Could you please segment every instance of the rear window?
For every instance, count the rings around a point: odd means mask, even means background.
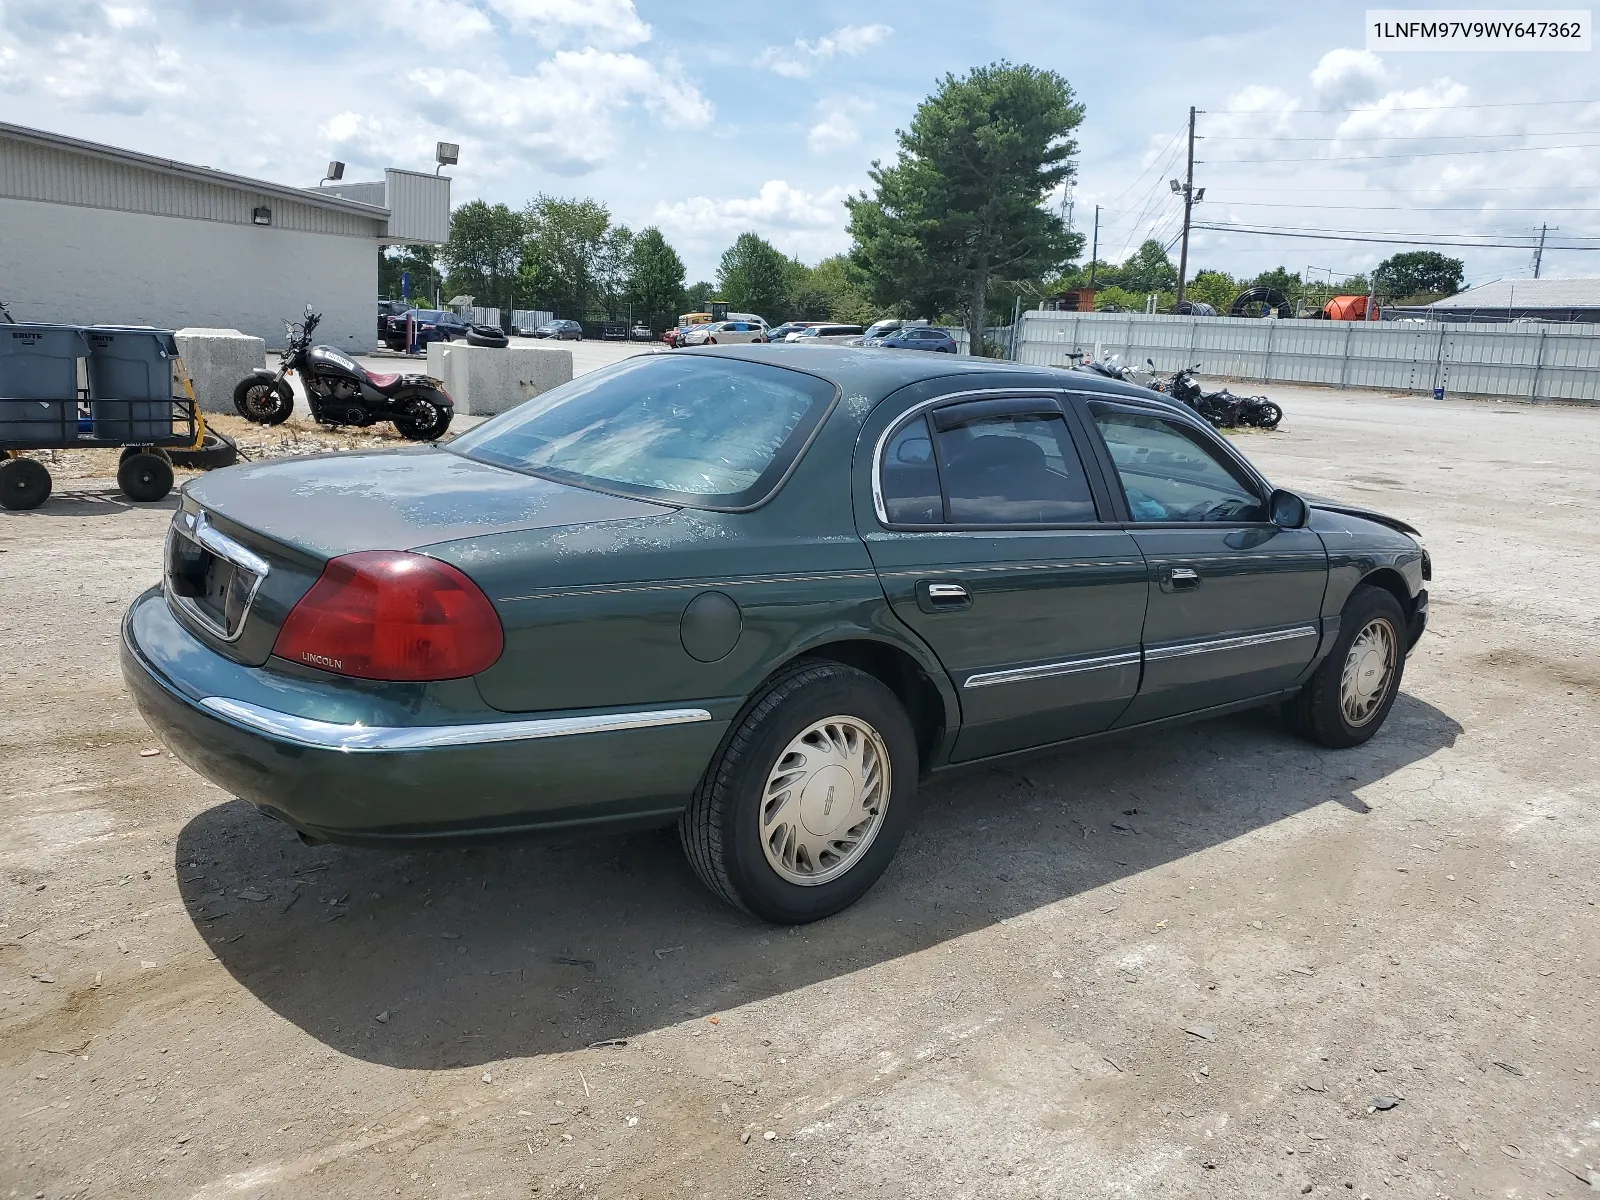
[[[731,359],[664,355],[641,356],[581,377],[533,399],[449,442],[447,449],[478,461],[583,486],[693,507],[741,508],[762,502],[772,492],[817,429],[837,394],[834,385],[811,375],[765,364]]]

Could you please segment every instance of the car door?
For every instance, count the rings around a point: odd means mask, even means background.
[[[862,438],[872,437],[873,510],[861,529],[893,612],[934,650],[960,696],[963,722],[951,756],[959,762],[1039,745],[1109,728],[1135,695],[1139,677],[1139,644],[1148,587],[1144,562],[1130,533],[1107,521],[1110,493],[1064,415],[1058,395],[1006,391],[928,400],[896,414],[894,423],[870,421]]]
[[[1319,536],[1308,528],[1282,528],[1267,520],[1268,487],[1216,435],[1181,417],[1147,407],[1088,400],[1087,423],[1098,436],[1096,450],[1109,477],[1120,483],[1129,529],[1149,567],[1149,598],[1142,638],[1144,669],[1138,695],[1117,723],[1128,725],[1232,703],[1292,687],[1310,664],[1321,635],[1320,613],[1328,575],[1327,555]]]

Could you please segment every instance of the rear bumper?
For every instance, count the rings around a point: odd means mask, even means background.
[[[263,669],[244,667],[216,655],[172,619],[158,588],[137,598],[123,621],[121,661],[125,680],[144,719],[181,760],[212,782],[318,839],[357,843],[394,843],[581,827],[623,829],[664,823],[682,810],[727,728],[709,709],[688,705],[645,712],[539,714],[508,722],[503,712],[424,724],[400,707],[354,723],[349,718],[349,693],[332,690],[320,699]]]

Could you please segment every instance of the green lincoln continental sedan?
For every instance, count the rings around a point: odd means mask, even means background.
[[[1278,490],[1196,416],[1160,395],[1094,375],[878,349],[751,346],[644,355],[578,378],[440,446],[273,461],[219,471],[187,484],[166,541],[164,581],[134,601],[123,622],[123,672],[145,718],[185,763],[313,840],[392,845],[514,832],[677,825],[693,869],[723,898],[769,921],[804,922],[834,913],[861,896],[886,868],[913,815],[920,777],[1107,733],[1276,704],[1299,733],[1327,747],[1357,746],[1382,726],[1427,616],[1428,557],[1403,521]]]

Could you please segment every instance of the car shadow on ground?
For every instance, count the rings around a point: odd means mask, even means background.
[[[70,482],[56,482],[51,494],[38,508],[12,511],[7,514],[8,518],[39,519],[68,517],[109,516],[131,509],[152,509],[172,511],[178,507],[180,498],[178,485],[168,495],[160,500],[151,502],[137,502],[130,500],[114,487],[80,486]]]
[[[1324,751],[1293,738],[1265,711],[1053,753],[1003,768],[980,769],[927,785],[898,858],[867,898],[837,917],[795,931],[769,926],[724,906],[697,884],[673,838],[657,833],[608,838],[514,841],[469,848],[399,852],[304,845],[286,828],[236,800],[196,815],[176,840],[175,865],[187,910],[217,959],[263,1004],[331,1047],[361,1059],[404,1068],[435,1069],[576,1049],[722,1011],[870,967],[1176,860],[1329,802],[1364,814],[1358,790],[1452,744],[1462,728],[1439,709],[1402,693],[1379,737],[1354,751]]]

